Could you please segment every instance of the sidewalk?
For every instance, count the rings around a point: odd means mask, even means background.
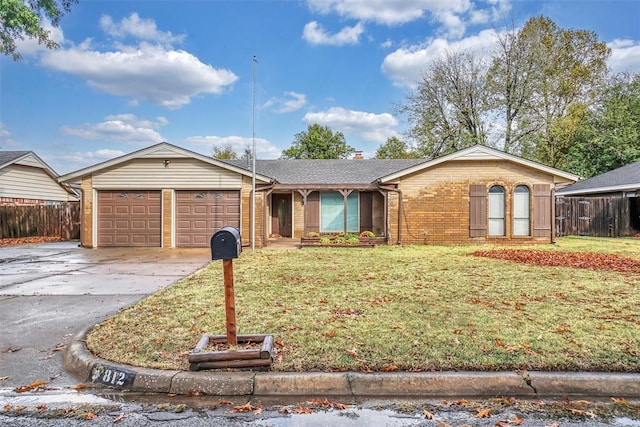
[[[412,373],[400,372],[371,374],[355,372],[332,373],[312,372],[254,372],[200,371],[196,372],[139,368],[118,364],[95,357],[86,348],[85,340],[91,328],[87,328],[75,336],[67,348],[64,357],[64,367],[83,382],[135,391],[178,394],[199,393],[217,396],[313,396],[317,397],[348,396],[355,398],[403,397],[408,398],[482,398],[500,396],[531,398],[583,397],[596,398],[640,398],[640,374],[595,373],[583,372],[528,372],[530,385],[519,372],[430,372]]]

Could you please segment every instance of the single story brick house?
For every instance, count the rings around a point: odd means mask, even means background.
[[[57,179],[58,174],[52,169],[38,156],[32,151],[0,151],[0,206],[24,206],[57,205],[67,202],[76,202],[80,199],[74,189],[67,185],[59,183]]]
[[[257,247],[267,246],[270,237],[300,238],[311,232],[323,233],[372,231],[393,244],[455,244],[503,242],[548,243],[553,242],[554,190],[579,180],[577,176],[484,146],[474,146],[434,160],[417,159],[395,160],[256,160],[255,224],[251,224],[253,166],[246,161],[221,161],[166,143],[161,143],[60,177],[61,182],[79,185],[82,190],[83,221],[81,243],[87,247],[116,246],[207,247],[214,231],[226,225],[239,227],[244,244],[249,244],[254,226]]]

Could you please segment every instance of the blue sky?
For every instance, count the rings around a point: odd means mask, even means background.
[[[15,63],[10,57],[0,57],[0,150],[33,150],[58,173],[63,174],[164,141],[210,156],[214,146],[231,142],[240,154],[252,144],[254,122],[258,159],[277,158],[309,124],[317,123],[343,133],[348,143],[368,157],[390,136],[401,136],[407,124],[393,112],[421,75],[427,61],[448,49],[467,48],[482,56],[490,55],[496,32],[513,23],[519,28],[530,17],[546,15],[563,28],[592,30],[612,48],[611,70],[640,72],[640,0],[525,1],[507,0],[329,0],[248,1],[238,0],[141,0],[137,1],[81,0],[52,32],[62,48],[49,52],[30,40],[19,44],[23,59]]]

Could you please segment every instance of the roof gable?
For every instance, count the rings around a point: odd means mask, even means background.
[[[247,170],[219,160],[164,142],[158,144],[85,168],[67,174],[58,178],[62,182],[70,182],[80,178],[124,163],[136,159],[144,159],[146,158],[161,159],[191,158],[247,176],[251,176],[251,172]],[[271,181],[266,176],[256,176],[256,179],[266,182]]]
[[[635,190],[640,189],[640,161],[638,161],[607,172],[573,184],[557,191],[557,195],[587,194],[600,193]]]
[[[405,169],[380,177],[382,183],[393,181],[404,176],[418,172],[435,166],[442,163],[450,161],[490,161],[501,160],[508,161],[528,167],[570,181],[577,181],[579,176],[529,160],[498,150],[482,145],[477,145],[428,161],[424,161],[421,163]]]
[[[44,162],[41,158],[31,151],[0,151],[0,169],[13,165],[17,165],[33,167],[42,169],[55,180],[58,176],[56,172]]]

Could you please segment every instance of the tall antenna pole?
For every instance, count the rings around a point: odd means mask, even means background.
[[[257,60],[254,54],[252,65],[253,86],[252,93],[252,142],[253,146],[252,151],[252,175],[251,220],[251,233],[252,251],[255,252],[256,224],[256,151],[255,126],[255,109],[256,89],[255,91],[256,83],[256,68]]]

